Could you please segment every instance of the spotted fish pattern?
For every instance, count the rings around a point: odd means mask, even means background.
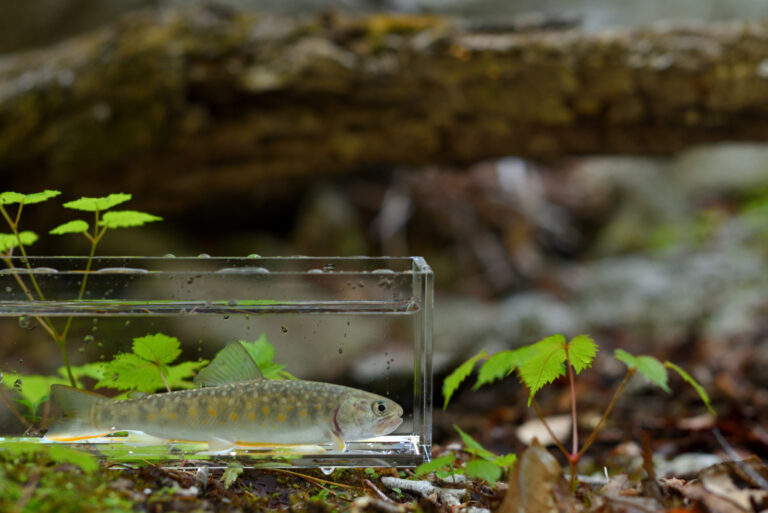
[[[52,397],[63,413],[45,437],[55,441],[73,441],[96,437],[119,431],[138,431],[161,439],[208,442],[211,447],[222,448],[238,445],[330,444],[343,451],[346,442],[385,435],[395,430],[402,421],[403,410],[398,404],[382,396],[349,387],[326,383],[296,380],[269,380],[254,376],[258,371],[246,351],[239,343],[232,343],[200,375],[200,382],[208,387],[147,395],[136,399],[116,400],[63,385],[52,386]]]

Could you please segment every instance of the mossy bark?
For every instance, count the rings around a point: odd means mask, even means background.
[[[469,33],[442,17],[381,15],[360,19],[320,18],[301,20],[252,15],[229,9],[200,8],[139,14],[56,47],[0,58],[0,168],[9,186],[27,189],[43,186],[72,187],[83,193],[122,190],[139,193],[164,192],[164,201],[194,202],[196,197],[235,190],[262,197],[307,179],[384,165],[468,162],[508,154],[544,159],[572,154],[619,153],[666,154],[696,143],[726,140],[767,140],[768,131],[768,23],[729,23],[590,34],[577,31]]]

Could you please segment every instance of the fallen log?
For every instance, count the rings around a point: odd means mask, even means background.
[[[0,57],[0,170],[7,188],[69,187],[92,194],[118,190],[162,197],[164,210],[235,191],[260,199],[315,178],[392,165],[460,164],[507,154],[548,160],[566,155],[620,153],[669,154],[695,144],[727,140],[768,140],[768,22],[734,22],[586,33],[578,30],[472,31],[442,17],[377,15],[355,19],[327,16],[301,20],[253,14],[228,8],[198,7],[133,14],[109,26],[49,48]]]

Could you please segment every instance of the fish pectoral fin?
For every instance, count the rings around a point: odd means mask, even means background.
[[[236,446],[236,442],[231,441],[223,439],[216,437],[212,437],[207,440],[208,446],[208,450],[213,452],[224,451],[234,448]]]
[[[335,447],[339,452],[342,452],[346,450],[346,444],[342,436],[341,435],[334,432],[331,432],[331,436]]]

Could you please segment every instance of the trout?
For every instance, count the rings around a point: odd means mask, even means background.
[[[340,385],[309,381],[264,379],[247,350],[238,342],[231,342],[193,380],[203,388],[152,394],[126,400],[114,400],[98,394],[62,385],[52,385],[51,392],[54,401],[62,413],[45,436],[49,440],[67,442],[99,437],[119,431],[138,431],[157,438],[178,441],[208,442],[209,450],[223,450],[236,446],[272,446],[306,444],[333,444],[337,450],[344,451],[348,442],[389,434],[401,424],[403,411],[398,404],[382,396]]]

